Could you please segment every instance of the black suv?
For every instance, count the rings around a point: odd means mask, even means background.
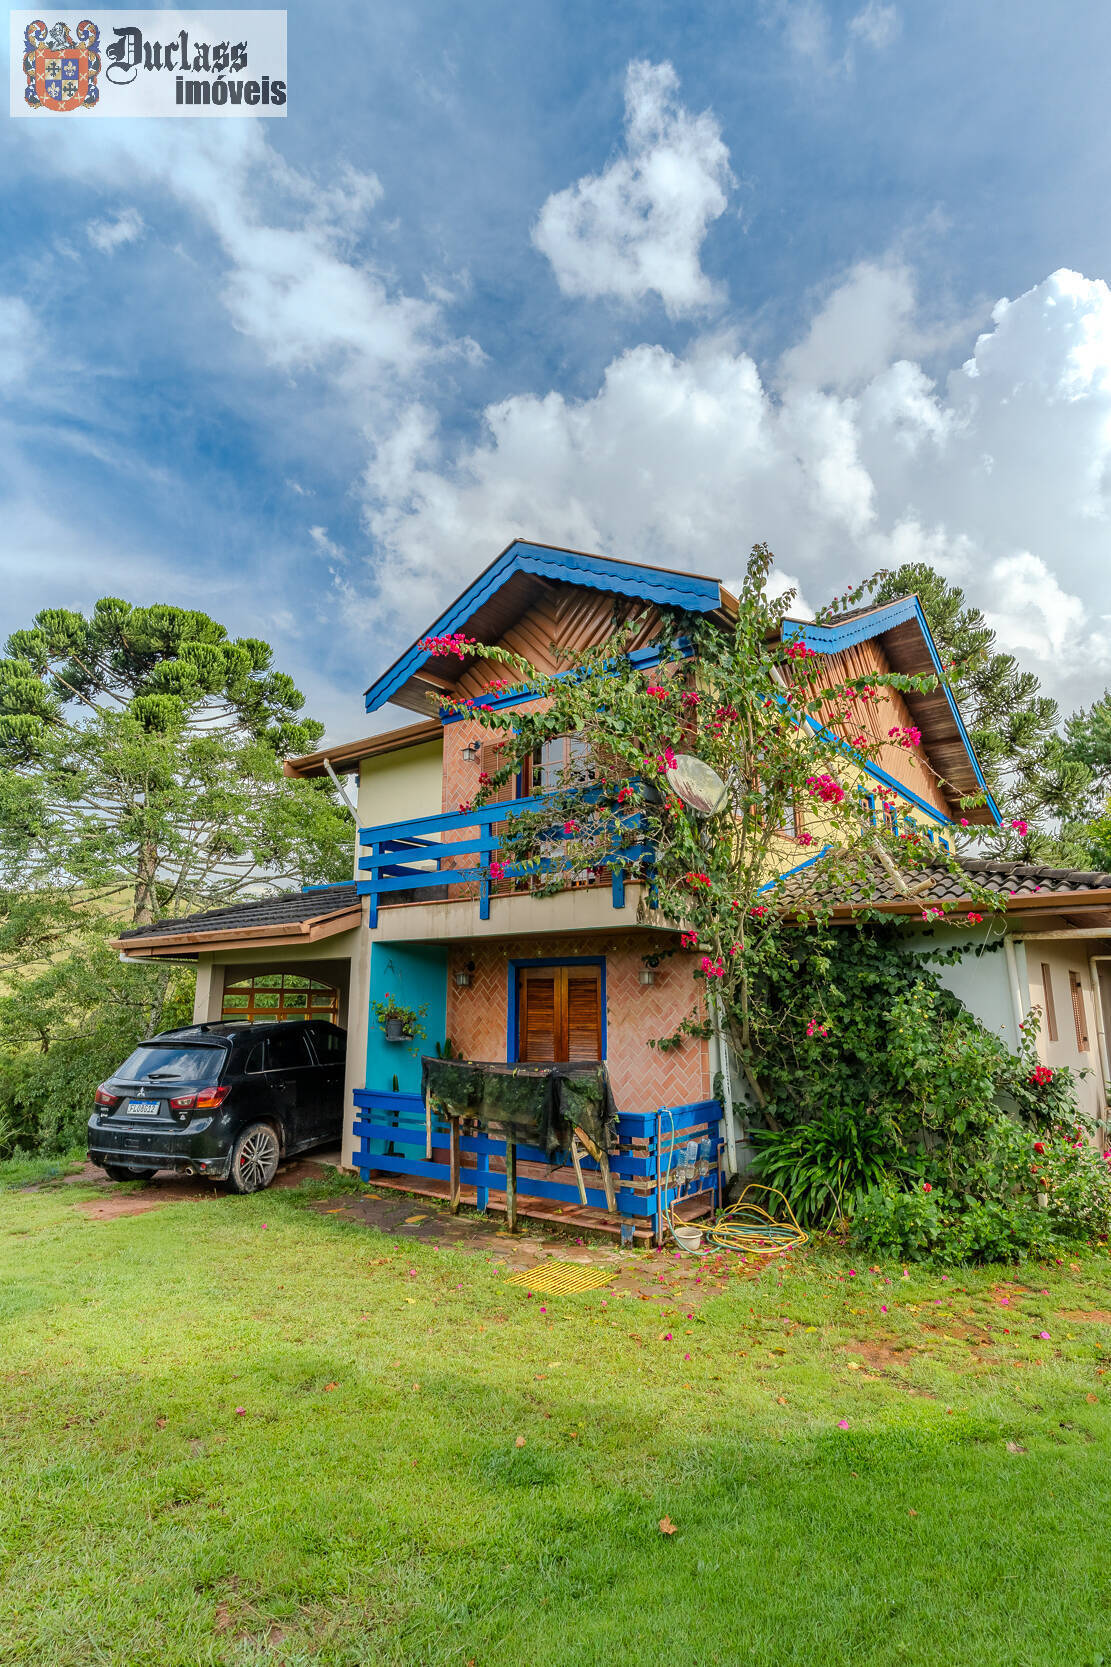
[[[161,1168],[227,1180],[236,1191],[250,1193],[270,1185],[280,1159],[342,1136],[346,1039],[344,1031],[322,1020],[273,1023],[213,1023],[168,1031],[140,1044],[119,1069],[96,1090],[94,1113],[88,1123],[88,1156],[114,1180],[148,1179]]]

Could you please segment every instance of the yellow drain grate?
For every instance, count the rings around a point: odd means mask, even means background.
[[[529,1269],[523,1269],[511,1275],[504,1283],[525,1287],[546,1294],[571,1294],[603,1287],[617,1278],[617,1270],[607,1272],[603,1269],[578,1263],[563,1263],[554,1261]]]

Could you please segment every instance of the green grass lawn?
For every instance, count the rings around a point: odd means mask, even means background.
[[[816,1251],[754,1277],[705,1270],[699,1286],[676,1259],[639,1255],[645,1293],[540,1298],[506,1285],[491,1256],[394,1239],[310,1210],[299,1192],[180,1204],[116,1221],[90,1221],[77,1206],[89,1191],[73,1184],[0,1196],[0,1663],[62,1664],[347,1663],[554,1667],[724,1663],[1056,1667],[1111,1662],[1111,1601],[1104,1566],[1111,1493],[1111,1312],[1108,1259],[1008,1273],[874,1272]]]

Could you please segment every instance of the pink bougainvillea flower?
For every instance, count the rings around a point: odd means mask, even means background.
[[[1038,1335],[1040,1340],[1050,1340],[1050,1334],[1046,1331],[1042,1330]]]
[[[960,826],[965,827],[969,827],[969,821],[965,818],[960,818]]]
[[[843,1429],[849,1429],[849,1421],[843,1418],[838,1421],[838,1428]]]
[[[701,961],[701,969],[706,978],[723,978],[725,973],[724,961],[720,960],[714,960],[704,955]]]
[[[624,803],[633,797],[633,788],[626,786],[619,790],[617,797],[617,803]]]
[[[1012,829],[1019,833],[1020,836],[1025,836],[1028,831],[1028,823],[1022,819],[1013,819],[1010,824]]]
[[[578,830],[578,823],[573,820],[565,821],[563,830],[566,837],[572,837]]]
[[[499,880],[504,877],[505,869],[501,863],[494,861],[489,864],[489,873],[491,878],[495,880]]]
[[[969,912],[967,918],[970,924],[977,924],[982,923],[983,918],[979,913]]]
[[[240,1406],[235,1409],[236,1416],[241,1416],[245,1415],[246,1411],[244,1407]]]
[[[474,643],[475,639],[466,637],[460,630],[450,635],[436,636],[427,636],[418,642],[417,647],[427,654],[435,656],[454,655],[463,660],[465,645]]]

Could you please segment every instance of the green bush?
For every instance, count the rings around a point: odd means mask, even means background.
[[[1031,1255],[1048,1255],[1064,1241],[1059,1221],[1027,1199],[965,1199],[936,1191],[900,1191],[888,1185],[876,1188],[862,1199],[852,1225],[850,1244],[877,1256],[890,1256],[902,1261],[933,1259],[947,1264],[1013,1262]]]
[[[828,1109],[809,1122],[779,1131],[756,1130],[752,1137],[758,1153],[752,1174],[784,1194],[802,1226],[821,1226],[840,1216],[851,1216],[861,1198],[893,1173],[911,1173],[915,1165],[898,1151],[898,1135],[886,1120],[844,1108]]]

